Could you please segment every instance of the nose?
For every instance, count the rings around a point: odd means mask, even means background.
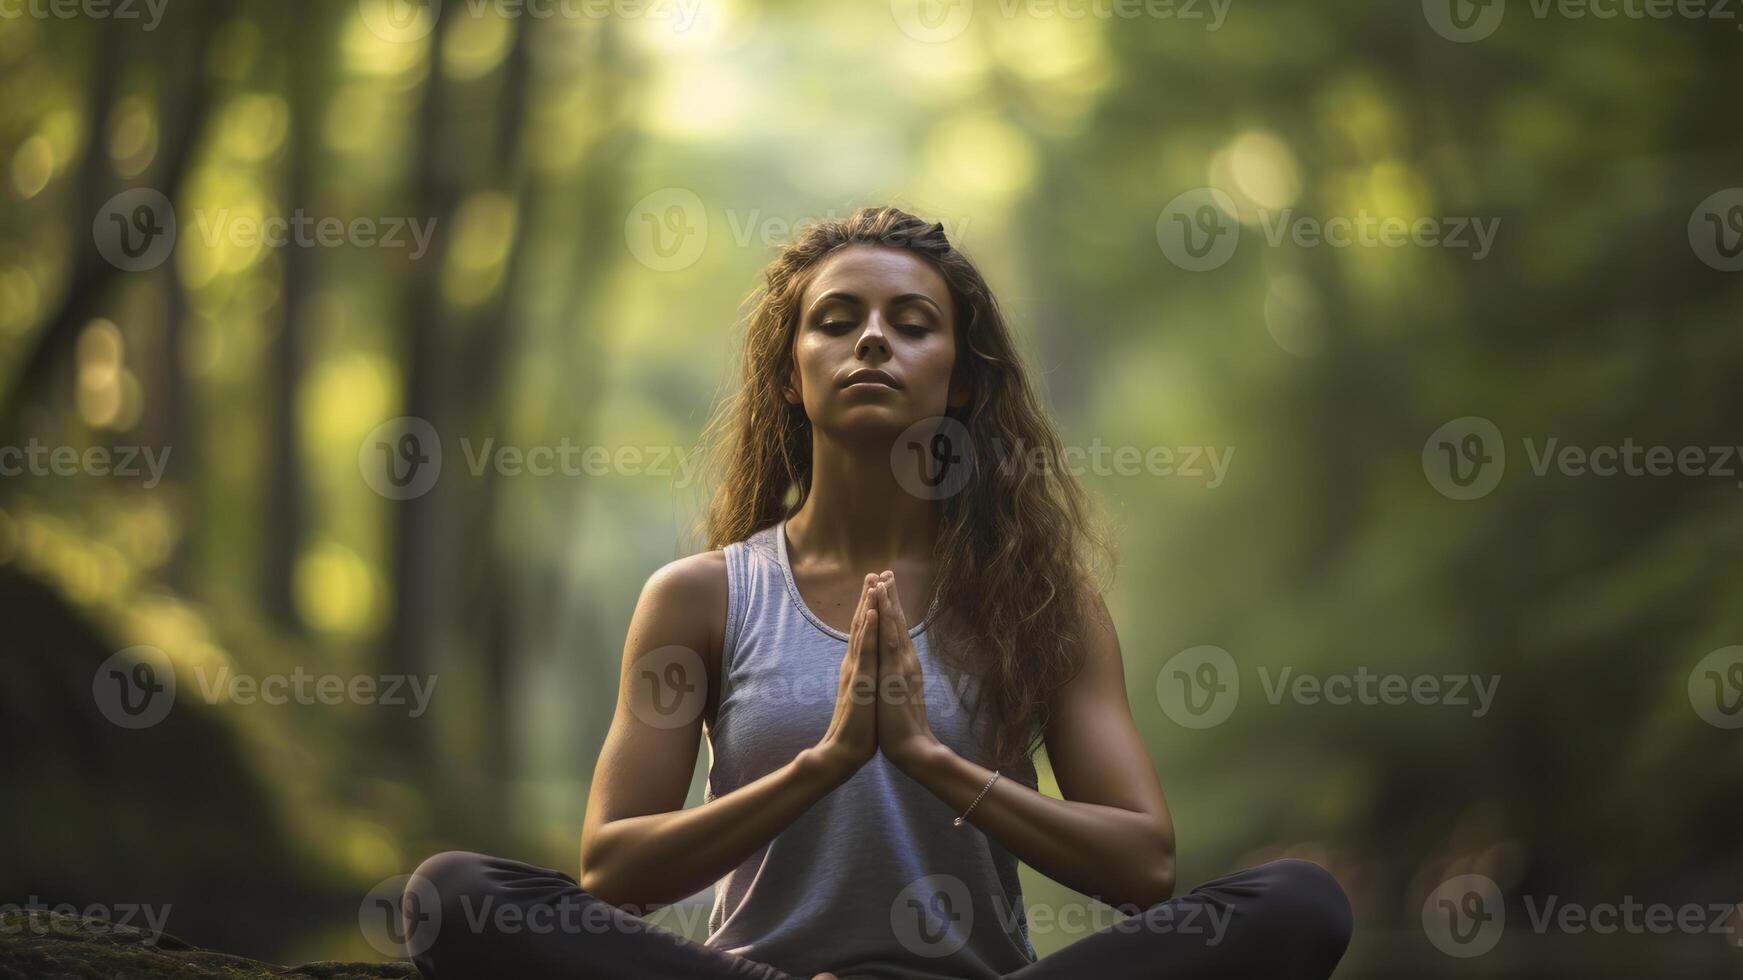
[[[890,349],[884,330],[881,315],[874,310],[867,318],[865,327],[857,342],[855,352],[857,357],[862,360],[870,358],[880,359],[889,357]]]

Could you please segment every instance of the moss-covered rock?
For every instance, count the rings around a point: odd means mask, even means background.
[[[0,980],[135,980],[250,980],[288,976],[322,978],[326,980],[406,980],[419,976],[409,963],[348,963],[325,961],[294,967],[285,967],[194,947],[168,934],[156,935],[130,926],[43,909],[22,909],[0,913]]]

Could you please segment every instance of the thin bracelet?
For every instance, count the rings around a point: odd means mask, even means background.
[[[996,771],[964,813],[953,820],[953,827],[961,827],[968,815],[986,794],[1002,773]]]

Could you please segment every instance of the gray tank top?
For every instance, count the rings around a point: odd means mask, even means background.
[[[1033,962],[1015,857],[973,825],[951,826],[957,813],[879,754],[718,882],[706,942],[806,979],[827,969],[846,979],[925,980],[998,977]],[[847,635],[826,625],[805,605],[792,575],[783,520],[725,548],[730,599],[721,660],[717,719],[709,734],[711,757],[705,801],[728,793],[788,763],[799,751],[816,744],[829,726]],[[968,726],[978,684],[972,675],[956,682],[931,658],[926,634],[937,607],[909,631],[922,666],[929,724],[939,740],[964,757],[989,766],[977,739],[985,717]],[[1035,786],[1034,765],[1027,759],[1004,776]]]

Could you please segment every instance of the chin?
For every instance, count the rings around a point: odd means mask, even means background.
[[[885,405],[856,405],[844,408],[837,412],[825,429],[833,434],[850,439],[859,438],[878,438],[888,442],[918,419],[913,413],[901,407]]]

